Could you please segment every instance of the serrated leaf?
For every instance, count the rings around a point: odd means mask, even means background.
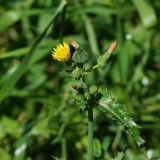
[[[106,90],[102,90],[101,93],[102,93],[102,97],[99,102],[100,107],[99,108],[101,111],[110,113],[112,117],[116,119],[118,123],[122,124],[126,128],[126,132],[128,133],[134,138],[138,145],[140,145],[144,143],[144,141],[139,135],[139,129],[138,131],[139,126],[135,123],[129,115],[125,107],[117,101],[117,99]]]

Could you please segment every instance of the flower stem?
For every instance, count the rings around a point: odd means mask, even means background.
[[[62,160],[66,160],[67,158],[67,152],[66,154],[67,150],[66,152],[67,148],[65,147],[67,147],[66,143],[66,139],[64,137],[62,140]]]
[[[87,160],[93,160],[93,127],[94,129],[93,120],[93,110],[92,106],[89,106],[88,111],[88,147],[87,156]]]

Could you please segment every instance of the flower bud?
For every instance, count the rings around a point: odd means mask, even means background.
[[[90,95],[89,92],[86,91],[84,95],[86,99],[90,99]]]
[[[79,78],[81,75],[81,71],[77,66],[72,72],[72,76],[75,78]]]
[[[71,87],[76,90],[78,90],[78,86],[75,84],[71,84]]]
[[[70,44],[76,49],[79,49],[80,47],[74,40],[70,40]]]
[[[90,94],[97,94],[98,89],[97,86],[91,86],[89,89]]]
[[[117,42],[116,41],[112,43],[111,44],[107,52],[110,54],[111,54],[116,50],[117,46]]]
[[[97,59],[97,65],[92,68],[94,69],[98,67],[104,67],[105,65],[105,64],[110,57],[112,53],[116,50],[117,46],[117,42],[116,41],[112,43],[111,44],[107,52],[104,53],[106,54],[104,54]]]

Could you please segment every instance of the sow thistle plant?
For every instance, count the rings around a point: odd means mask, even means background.
[[[93,66],[89,69],[86,69],[85,65],[86,63],[89,59],[88,53],[83,49],[73,40],[71,40],[69,45],[68,43],[59,44],[56,48],[53,49],[52,56],[54,60],[66,62],[67,67],[65,71],[68,76],[75,80],[75,82],[71,87],[75,90],[76,94],[76,97],[74,97],[74,102],[78,105],[80,110],[89,112],[88,113],[88,143],[87,156],[87,160],[93,160],[93,148],[94,122],[93,124],[94,119],[93,115],[94,109],[97,109],[104,112],[108,112],[111,116],[112,117],[117,120],[118,124],[122,124],[124,126],[124,130],[132,136],[135,140],[139,146],[143,143],[144,143],[144,141],[139,135],[138,126],[132,119],[128,114],[128,113],[125,107],[117,101],[117,100],[108,90],[103,88],[100,86],[92,85],[94,86],[89,86],[85,80],[85,76],[89,74],[98,68],[103,68],[105,67],[108,60],[117,47],[117,42],[113,42],[109,47],[108,51],[106,52],[101,56],[97,59],[97,64]],[[74,49],[74,53],[71,53],[70,44]]]

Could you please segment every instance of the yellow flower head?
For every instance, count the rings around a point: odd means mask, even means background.
[[[71,57],[70,48],[68,44],[64,42],[62,46],[62,44],[60,44],[55,48],[53,50],[52,55],[53,59],[60,61],[69,61],[69,60]]]

